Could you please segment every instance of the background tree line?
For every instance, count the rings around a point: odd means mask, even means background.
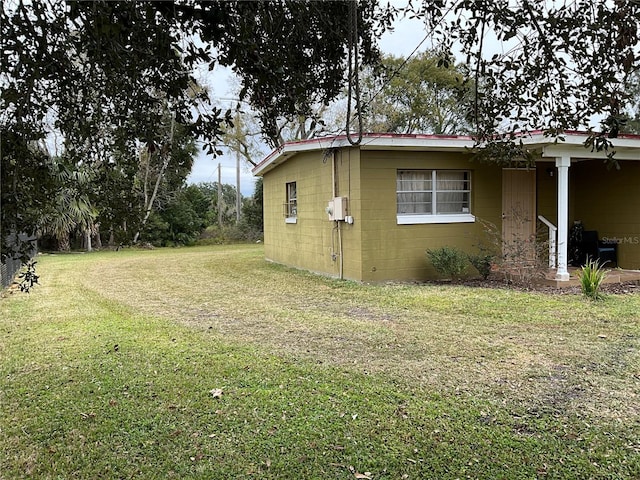
[[[361,77],[363,127],[396,131],[469,132],[488,160],[502,162],[530,156],[517,139],[535,129],[560,138],[564,130],[587,129],[593,132],[589,147],[612,151],[610,139],[633,127],[638,101],[632,101],[639,67],[640,1],[578,0],[571,2],[432,0],[414,1],[398,8],[375,0],[310,2],[279,0],[264,2],[215,2],[196,0],[108,2],[6,0],[0,9],[0,101],[1,240],[2,258],[26,258],[31,246],[8,241],[11,232],[47,231],[64,243],[64,232],[77,229],[89,242],[97,229],[110,240],[123,236],[142,240],[149,223],[184,186],[180,173],[191,169],[190,142],[202,141],[210,155],[220,154],[221,140],[234,126],[235,111],[217,107],[193,75],[197,67],[229,66],[239,78],[238,98],[251,107],[259,135],[274,149],[285,140],[345,131],[344,110],[330,108]],[[422,63],[382,58],[376,40],[402,15],[421,19],[434,51]],[[488,38],[504,44],[500,53],[488,52]],[[599,130],[592,127],[594,118],[602,119]]]
[[[139,235],[139,244],[158,246],[185,246],[199,244],[217,244],[233,242],[253,242],[261,240],[263,235],[262,182],[258,179],[254,194],[249,197],[242,197],[240,221],[237,220],[236,205],[236,186],[227,184],[221,184],[222,193],[221,202],[218,202],[218,182],[183,185],[174,190],[161,192],[161,198]],[[118,213],[112,204],[105,208],[87,204],[80,207],[75,206],[79,216],[70,213],[62,217],[59,212],[43,219],[43,227],[39,236],[39,248],[45,250],[57,250],[64,251],[72,249],[90,250],[94,248],[118,248],[132,243],[132,230],[126,228],[140,218],[131,216],[131,209],[125,209]],[[76,198],[73,202],[82,202],[86,200]],[[86,218],[81,213],[85,208],[87,212]],[[103,229],[101,225],[110,225],[109,229]],[[61,209],[67,208],[62,201]]]

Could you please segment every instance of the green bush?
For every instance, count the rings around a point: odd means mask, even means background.
[[[468,266],[468,262],[467,255],[457,248],[444,246],[436,249],[426,251],[427,257],[434,267],[437,272],[443,277],[452,279],[460,277],[466,270]]]
[[[472,266],[476,268],[483,279],[487,279],[491,273],[491,269],[495,259],[495,255],[487,253],[480,252],[475,254],[468,254],[467,257]]]
[[[602,265],[601,266],[597,260],[594,261],[589,258],[587,262],[582,268],[579,274],[582,293],[587,297],[593,300],[597,300],[602,298],[600,288],[606,274]]]
[[[243,243],[254,243],[262,240],[263,232],[245,224],[240,225],[228,225],[221,228],[216,225],[209,226],[202,232],[197,242],[197,245],[217,245]]]

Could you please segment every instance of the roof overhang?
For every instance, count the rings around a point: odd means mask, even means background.
[[[474,141],[468,136],[420,135],[388,134],[367,134],[362,137],[360,144],[354,147],[363,150],[394,150],[417,151],[455,151],[462,152],[474,146]],[[260,176],[286,161],[296,154],[313,151],[327,151],[334,149],[353,147],[345,135],[332,137],[319,138],[287,143],[275,150],[269,155],[252,170],[254,175]]]
[[[451,152],[466,152],[477,145],[470,136],[458,136],[406,134],[364,134],[360,144],[355,147],[361,150],[389,150]],[[598,151],[584,146],[590,135],[584,133],[567,133],[559,137],[552,137],[537,132],[521,137],[522,145],[530,149],[541,152],[541,160],[549,160],[561,157],[569,157],[573,159],[606,159],[609,152]],[[352,147],[346,136],[342,135],[287,143],[275,150],[252,170],[253,175],[260,176],[300,153],[314,151],[326,151],[348,147]],[[626,136],[609,140],[615,152],[614,158],[622,160],[640,160],[640,136]]]
[[[608,154],[614,152],[613,158],[620,160],[640,160],[640,137],[635,135],[624,136],[617,138],[607,139],[611,145],[607,151],[600,151],[585,145],[590,136],[585,133],[571,133],[558,137],[549,137],[542,134],[537,134],[523,140],[523,143],[528,146],[535,146],[540,149],[542,159],[552,159],[564,157],[568,157],[575,160],[592,159],[607,159]]]

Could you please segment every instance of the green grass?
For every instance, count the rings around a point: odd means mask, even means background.
[[[458,286],[366,285],[323,278],[264,262],[261,246],[238,246],[40,256],[41,284],[29,295],[13,293],[0,300],[0,478],[284,478],[353,479],[359,473],[375,479],[518,478],[639,478],[639,444],[640,296],[611,294],[595,304],[578,295],[549,295]],[[221,388],[219,398],[210,392]]]

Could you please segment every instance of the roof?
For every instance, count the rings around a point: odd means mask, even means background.
[[[367,133],[362,136],[362,142],[355,147],[364,150],[388,150],[465,152],[477,145],[472,137],[459,135],[397,134],[389,133]],[[573,158],[606,158],[606,152],[598,152],[584,146],[590,134],[586,132],[566,132],[560,137],[549,136],[540,131],[534,131],[522,137],[523,144],[532,150],[540,151],[542,158],[546,160],[566,156]],[[260,176],[293,157],[298,153],[348,147],[352,147],[345,134],[337,136],[323,137],[299,141],[289,142],[273,151],[251,170],[254,175]],[[640,135],[621,135],[617,138],[610,139],[616,151],[615,158],[623,160],[640,160]]]

